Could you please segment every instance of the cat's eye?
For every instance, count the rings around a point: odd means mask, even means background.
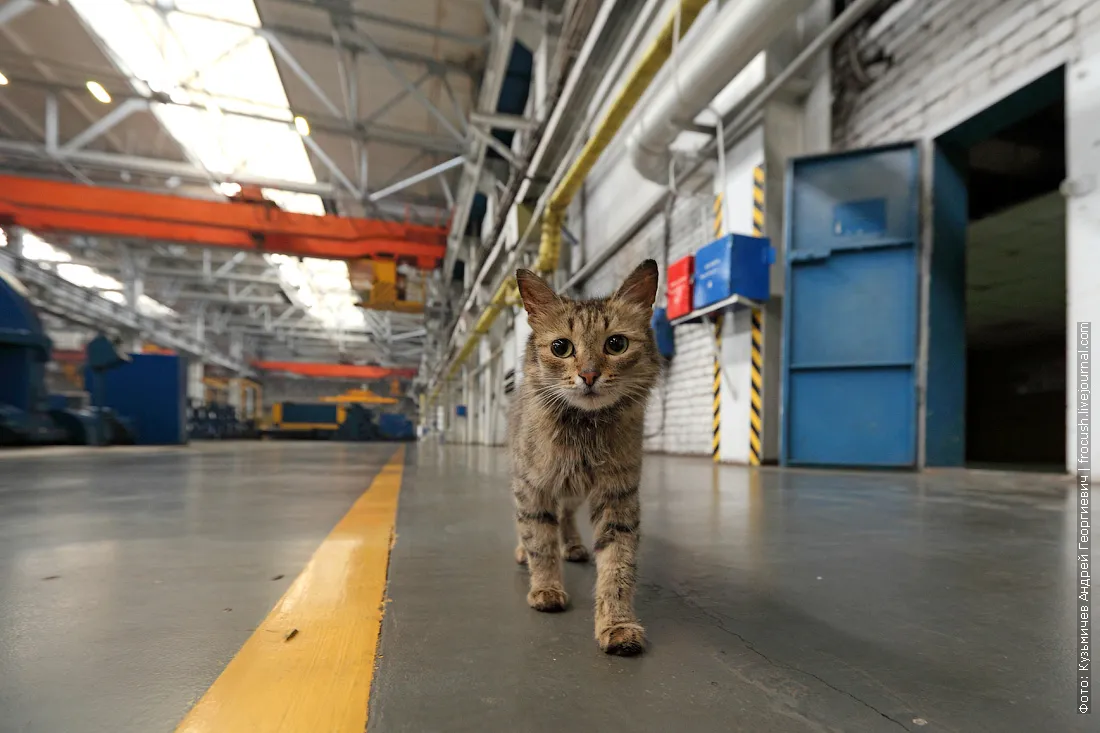
[[[567,339],[556,339],[551,343],[550,348],[552,354],[558,358],[566,358],[572,355],[574,351],[574,347],[571,341]]]
[[[629,340],[624,335],[612,335],[606,339],[604,348],[606,353],[610,355],[621,355],[626,351],[629,345]]]

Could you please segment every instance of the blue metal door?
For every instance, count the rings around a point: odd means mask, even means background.
[[[917,434],[916,374],[918,319],[919,156],[915,145],[907,144],[854,152],[798,159],[792,162],[787,181],[787,237],[784,366],[781,460],[786,465],[915,466]]]

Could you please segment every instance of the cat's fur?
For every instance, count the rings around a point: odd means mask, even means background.
[[[577,531],[574,515],[586,498],[594,531],[597,572],[594,634],[602,651],[625,655],[641,653],[645,643],[644,630],[636,618],[633,606],[639,533],[639,484],[642,461],[644,413],[649,392],[659,375],[660,361],[650,324],[658,283],[658,269],[654,260],[647,260],[633,272],[610,298],[579,301],[558,297],[545,282],[527,270],[517,271],[517,281],[532,330],[527,346],[522,384],[511,411],[509,432],[513,465],[513,490],[520,543],[516,550],[516,562],[527,563],[530,573],[529,605],[539,611],[564,611],[569,601],[562,581],[561,558],[582,563],[590,557]],[[608,354],[607,339],[613,335],[626,336],[630,343],[621,355]],[[550,345],[559,338],[573,343],[573,353],[564,359],[553,355]]]

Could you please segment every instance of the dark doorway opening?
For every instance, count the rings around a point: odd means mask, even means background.
[[[1066,204],[1058,189],[1066,174],[1064,88],[1060,73],[1042,89],[1021,91],[1022,99],[1013,107],[1017,119],[961,149],[965,161],[968,210],[966,245],[966,410],[965,459],[968,466],[1064,471],[1066,443]],[[1019,111],[1031,96],[1031,111]]]

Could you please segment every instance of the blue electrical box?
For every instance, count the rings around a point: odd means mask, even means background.
[[[674,343],[674,332],[667,315],[667,310],[663,308],[655,308],[651,320],[651,327],[653,331],[658,351],[664,358],[669,359],[673,358],[675,352]]]
[[[699,249],[695,255],[694,309],[699,309],[737,295],[756,301],[766,301],[770,295],[770,266],[775,262],[775,253],[768,238],[733,234],[721,238]]]

